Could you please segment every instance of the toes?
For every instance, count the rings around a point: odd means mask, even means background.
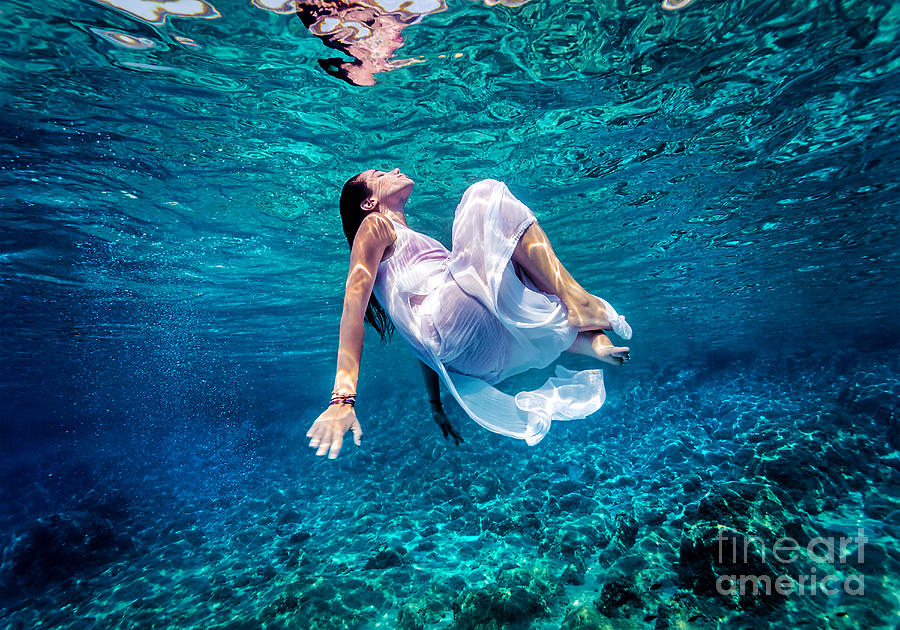
[[[630,353],[628,348],[622,348],[614,350],[610,353],[610,357],[615,360],[617,365],[622,365],[630,361]]]

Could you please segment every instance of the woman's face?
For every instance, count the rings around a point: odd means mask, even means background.
[[[369,170],[365,171],[358,176],[359,180],[365,182],[372,192],[372,196],[379,201],[398,195],[408,198],[414,184],[413,180],[395,168],[391,171],[387,172],[376,170]]]

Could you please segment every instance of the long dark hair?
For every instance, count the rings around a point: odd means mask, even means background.
[[[347,180],[342,189],[340,200],[340,211],[344,233],[351,248],[362,221],[368,213],[361,208],[361,204],[372,195],[372,191],[364,181],[359,180],[358,175]],[[385,336],[389,340],[394,330],[394,325],[381,305],[372,292],[367,306],[364,319],[377,331],[383,341],[385,341]]]

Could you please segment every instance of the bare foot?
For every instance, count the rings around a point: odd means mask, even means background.
[[[594,356],[599,360],[614,365],[622,365],[630,361],[630,349],[627,347],[620,347],[614,346],[608,336],[602,332],[597,332],[591,343]]]
[[[584,331],[578,333],[574,342],[567,350],[569,352],[589,356],[612,365],[621,365],[630,361],[630,349],[626,347],[620,347],[614,346],[608,336],[600,331]]]

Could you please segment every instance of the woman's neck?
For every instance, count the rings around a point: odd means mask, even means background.
[[[403,225],[408,227],[407,221],[404,213],[399,211],[382,208],[381,213],[388,217],[392,220]]]

